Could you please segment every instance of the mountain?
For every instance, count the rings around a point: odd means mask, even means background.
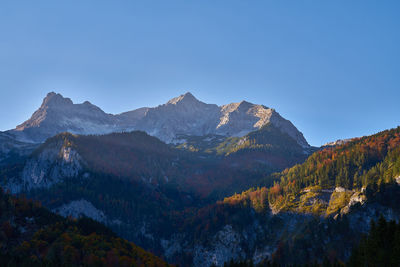
[[[4,162],[0,169],[1,186],[12,193],[26,196],[39,201],[46,207],[62,216],[79,218],[85,215],[104,224],[119,235],[158,255],[164,257],[170,262],[182,265],[209,266],[214,262],[220,265],[236,256],[251,257],[255,255],[261,260],[273,254],[282,236],[274,233],[270,235],[270,231],[283,232],[288,230],[285,223],[298,224],[298,229],[304,229],[302,222],[312,223],[307,215],[276,215],[270,212],[266,188],[246,191],[248,196],[245,202],[237,201],[238,205],[231,205],[230,196],[257,185],[272,186],[282,178],[272,172],[279,172],[296,164],[300,164],[317,149],[310,147],[300,132],[291,123],[280,116],[275,110],[243,101],[222,106],[203,103],[188,93],[172,99],[165,104],[152,108],[147,107],[115,115],[108,114],[88,102],[78,105],[58,94],[49,93],[31,119],[14,129],[0,134],[3,139]],[[240,245],[231,246],[230,242],[240,235]],[[256,224],[263,225],[259,230]]]
[[[115,133],[104,135],[76,135],[68,133],[63,133],[50,138],[30,155],[15,164],[10,164],[2,169],[3,178],[1,184],[7,189],[14,193],[32,190],[36,188],[50,188],[64,181],[73,179],[86,180],[90,172],[94,176],[105,175],[159,189],[168,187],[170,191],[175,190],[192,194],[192,198],[218,198],[244,189],[256,183],[267,174],[303,161],[307,156],[303,147],[298,144],[288,135],[283,132],[269,124],[258,130],[241,137],[231,138],[218,146],[215,152],[209,155],[199,152],[193,152],[166,144],[158,139],[140,131],[136,131],[128,133]]]
[[[283,133],[270,123],[259,130],[249,133],[243,137],[232,137],[229,144],[221,146],[221,153],[214,153],[207,155],[201,152],[193,152],[166,144],[160,140],[141,131],[114,133],[103,135],[79,135],[68,133],[62,133],[48,139],[32,153],[14,164],[10,164],[0,169],[1,183],[4,188],[15,194],[23,194],[42,202],[44,206],[62,215],[78,217],[84,215],[104,223],[118,234],[162,256],[167,246],[163,242],[173,235],[183,219],[202,207],[235,192],[239,192],[253,185],[270,173],[303,161],[308,156],[304,152],[304,148],[287,134]]]
[[[116,115],[107,114],[96,106],[87,101],[81,104],[74,104],[69,98],[65,98],[61,95],[51,92],[44,99],[40,108],[33,114],[31,118],[12,130],[8,131],[9,135],[15,136],[19,141],[30,142],[43,142],[48,138],[62,132],[69,132],[77,134],[101,134],[137,130],[141,130],[168,143],[180,142],[178,135],[201,136],[212,134],[228,137],[237,136],[243,136],[252,131],[258,130],[270,122],[283,132],[287,134],[303,147],[308,148],[308,144],[303,136],[290,121],[283,118],[273,109],[260,105],[251,104],[245,101],[221,106],[204,103],[198,100],[189,92],[172,99],[165,104],[152,108],[141,108]]]
[[[48,138],[62,132],[68,132],[84,134],[95,134],[108,133],[114,131],[116,128],[114,116],[109,114],[104,113],[101,109],[87,101],[81,104],[75,104],[68,98],[64,98],[62,95],[51,92],[44,99],[39,109],[35,111],[30,119],[19,125],[13,130],[9,132],[15,135],[23,141],[42,142]]]
[[[107,128],[112,133],[82,135],[75,133],[58,133],[41,144],[28,143],[28,137],[38,133],[50,134],[37,130],[62,121],[62,112],[49,125],[47,111],[33,116],[38,123],[26,123],[23,129],[1,133],[0,138],[14,146],[37,145],[16,156],[6,156],[0,169],[1,185],[10,192],[39,200],[46,207],[62,216],[79,218],[86,216],[105,224],[119,235],[152,252],[182,266],[221,266],[230,261],[252,260],[256,264],[279,264],[286,265],[331,262],[346,262],[364,234],[369,231],[371,220],[376,220],[380,214],[391,220],[400,220],[400,211],[397,204],[400,199],[400,128],[384,131],[374,135],[334,143],[319,149],[313,148],[301,141],[302,136],[291,123],[283,119],[273,110],[259,105],[243,102],[220,107],[203,103],[187,93],[155,108],[145,108],[117,115],[105,114],[96,108],[98,118],[97,123],[102,130]],[[56,95],[60,108],[66,103],[70,118],[86,113],[81,107]],[[51,99],[45,102],[43,110],[57,110],[48,103]],[[208,114],[218,114],[214,117],[204,117]],[[128,131],[129,127],[142,130]],[[13,151],[4,145],[4,151]]]
[[[220,137],[213,148],[210,142],[205,145],[207,151],[213,150],[209,153],[199,150],[198,141],[190,143],[190,147],[195,147],[194,151],[183,147],[186,143],[176,147],[166,144],[158,139],[140,131],[99,135],[78,135],[67,133],[63,133],[50,138],[30,155],[26,156],[18,164],[10,165],[3,169],[3,178],[1,184],[12,192],[28,191],[37,188],[49,188],[62,181],[74,177],[79,177],[87,171],[98,174],[112,176],[158,187],[168,186],[173,187],[178,191],[187,192],[203,198],[213,197],[217,199],[252,186],[266,175],[304,161],[312,151],[311,147],[306,150],[291,137],[270,123],[260,129],[249,133],[242,137]]]
[[[81,218],[77,220],[65,218],[55,214],[44,208],[38,203],[22,198],[13,197],[5,193],[0,189],[0,261],[3,266],[122,266],[169,266],[166,262],[130,242],[118,237],[110,230],[99,223],[87,218]]]
[[[22,169],[24,179],[34,179],[30,185],[28,180],[23,184],[30,186],[29,197],[43,201],[43,205],[64,216],[80,217],[84,215],[106,224],[119,234],[181,266],[223,266],[225,262],[247,260],[257,264],[274,264],[287,265],[299,263],[339,264],[359,262],[386,262],[387,257],[381,256],[372,259],[365,251],[383,250],[387,255],[397,255],[397,237],[390,235],[389,230],[394,228],[393,224],[380,223],[376,229],[369,223],[383,215],[386,219],[399,221],[400,211],[397,204],[400,199],[400,128],[396,128],[316,151],[303,163],[267,177],[271,185],[267,187],[251,188],[213,203],[184,190],[189,188],[185,181],[195,182],[200,177],[193,174],[202,168],[214,166],[202,157],[202,153],[180,150],[142,132],[116,133],[106,135],[82,136],[65,133],[49,139],[27,159]],[[245,153],[248,158],[271,147],[262,145],[265,138],[281,150],[293,146],[289,142],[295,142],[287,135],[281,140],[280,130],[271,125],[245,135],[248,141],[238,146],[224,150],[223,156],[214,157],[211,161],[223,161]],[[82,218],[76,222],[68,221],[48,227],[38,226],[33,230],[40,232],[15,251],[41,255],[34,247],[44,240],[49,248],[45,251],[57,250],[60,243],[64,245],[69,239],[47,239],[55,234],[66,233],[74,239],[90,240],[85,231],[79,229]],[[226,167],[207,177],[212,185],[230,173]],[[90,227],[99,227],[101,235],[106,235],[106,240],[112,240],[99,225]],[[372,238],[362,239],[362,235],[369,231]],[[16,211],[28,205],[16,204]],[[23,224],[20,229],[29,229],[30,225]],[[78,226],[78,230],[68,230],[70,226]],[[4,233],[9,233],[7,226],[2,226]],[[106,243],[116,244],[113,240]],[[18,217],[30,217],[25,214]],[[42,214],[36,211],[32,214]],[[14,246],[8,243],[6,247]]]
[[[340,215],[348,212],[351,207],[359,203],[363,203],[371,192],[379,191],[379,187],[392,184],[396,186],[400,176],[400,126],[398,128],[384,131],[374,135],[360,138],[356,138],[341,145],[326,148],[313,154],[302,164],[291,168],[278,175],[282,182],[276,184],[273,190],[275,193],[270,195],[270,201],[273,208],[277,211],[281,210],[294,211],[306,211],[326,216]]]
[[[271,175],[268,179],[275,180],[273,186],[253,188],[227,198],[212,205],[203,207],[193,216],[188,216],[180,233],[171,238],[170,246],[186,241],[186,245],[169,257],[180,258],[179,254],[191,249],[193,254],[193,261],[195,266],[209,266],[213,264],[220,266],[229,261],[251,260],[255,264],[263,263],[280,265],[311,264],[318,263],[328,267],[347,263],[351,266],[382,266],[376,262],[397,262],[398,259],[384,258],[397,252],[398,238],[393,235],[398,231],[394,222],[387,225],[382,218],[376,228],[372,222],[380,217],[398,222],[400,218],[400,210],[398,204],[400,200],[400,127],[384,131],[371,136],[362,137],[315,152],[303,163]],[[373,236],[367,239],[361,239],[369,230]],[[379,255],[374,256],[366,253],[373,253],[380,251]]]
[[[148,110],[143,118],[137,123],[137,129],[145,131],[151,135],[155,136],[168,143],[173,142],[177,134],[195,135],[199,136],[215,132],[219,115],[219,106],[212,104],[207,104],[197,100],[190,92],[172,99],[165,104],[159,106]]]
[[[242,136],[257,129],[260,129],[267,124],[270,123],[283,132],[287,134],[295,140],[299,144],[304,147],[310,147],[303,136],[294,126],[291,122],[281,117],[274,109],[268,108],[262,105],[257,105],[244,101],[238,103],[232,103],[221,107],[221,115],[217,129],[217,134],[220,134],[230,136]]]

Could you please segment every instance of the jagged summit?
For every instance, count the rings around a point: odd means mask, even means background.
[[[174,98],[173,98],[166,103],[169,104],[173,104],[175,105],[181,103],[188,104],[192,104],[196,102],[202,102],[195,98],[190,92],[186,92],[186,93]]]
[[[244,100],[242,100],[242,101],[238,103],[238,108],[240,107],[244,108],[249,107],[253,105],[254,105],[254,104]]]
[[[81,104],[74,104],[70,98],[65,98],[60,93],[50,92],[45,97],[39,109],[34,112],[30,119],[19,125],[15,129],[11,131],[18,139],[34,142],[42,142],[48,138],[62,132],[68,132],[80,134],[92,134],[113,132],[110,126],[114,124],[112,115],[106,113],[96,106],[88,102]]]
[[[44,102],[46,102],[52,100],[50,99],[59,98],[65,98],[62,95],[53,91],[52,91],[48,93],[44,99],[43,103]]]
[[[84,106],[89,107],[93,109],[97,109],[101,110],[100,108],[88,101],[84,101],[83,103],[73,103],[73,101],[69,98],[62,95],[59,93],[51,92],[46,95],[46,96],[43,100],[41,107],[42,109],[51,107],[52,108],[64,108],[74,106]]]
[[[40,108],[33,114],[31,118],[9,132],[21,140],[28,140],[32,142],[43,142],[48,138],[62,132],[69,132],[77,134],[103,134],[113,132],[140,130],[144,131],[168,143],[175,142],[177,136],[183,135],[202,136],[209,134],[215,134],[227,136],[242,136],[252,131],[260,129],[265,125],[270,123],[293,138],[300,144],[305,147],[309,146],[307,142],[303,136],[290,121],[284,119],[275,110],[262,105],[253,104],[244,100],[240,102],[220,106],[213,104],[208,104],[200,101],[189,92],[173,98],[166,103],[152,108],[141,108],[116,115],[108,114],[88,101],[81,104],[74,104],[71,99],[63,97],[60,93],[50,92],[44,99]]]
[[[53,106],[60,105],[72,105],[73,103],[71,99],[69,98],[64,98],[61,94],[53,92],[51,92],[47,94],[47,96],[43,99],[42,106],[42,107],[50,105],[55,105]]]

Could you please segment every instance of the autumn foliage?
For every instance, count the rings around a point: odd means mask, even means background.
[[[130,242],[118,237],[110,230],[101,224],[88,218],[74,219],[66,219],[54,214],[35,202],[23,198],[16,198],[5,193],[0,190],[0,260],[1,266],[123,266],[169,266],[166,262]]]

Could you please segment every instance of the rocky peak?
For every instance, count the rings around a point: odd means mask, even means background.
[[[268,123],[271,115],[270,109],[263,107],[265,106],[257,105],[245,101],[239,102],[221,106],[221,115],[219,123],[217,127],[218,133],[224,135],[242,136],[246,134],[251,131],[259,129],[264,125]]]
[[[248,109],[255,105],[251,103],[244,100],[242,100],[242,101],[238,103],[237,109]]]
[[[22,131],[27,128],[33,127],[37,127],[47,118],[49,111],[50,110],[61,109],[66,107],[67,106],[73,105],[73,103],[70,98],[65,98],[60,94],[58,94],[54,92],[51,92],[47,94],[47,95],[43,100],[41,105],[39,109],[34,112],[30,119],[19,125],[16,128],[17,131]]]
[[[190,105],[198,103],[202,103],[202,102],[195,98],[190,92],[186,92],[186,93],[174,98],[173,98],[167,102],[167,104],[171,104],[175,105],[182,104],[188,105],[189,103]]]
[[[327,144],[322,145],[322,147],[332,147],[342,145],[347,143],[355,139],[356,138],[350,138],[346,139],[339,139],[335,141],[326,143]]]
[[[244,100],[243,100],[240,102],[232,103],[221,106],[221,110],[223,114],[225,114],[235,112],[248,112],[249,110],[260,109],[268,109],[268,108],[262,105],[259,105],[248,102]]]
[[[10,130],[19,140],[26,140],[30,142],[43,142],[48,138],[62,132],[70,132],[80,134],[92,134],[107,133],[116,130],[114,126],[114,118],[112,115],[104,113],[101,109],[87,101],[81,104],[74,104],[70,98],[65,98],[60,94],[51,91],[43,100],[42,104],[39,109],[34,112],[30,119],[17,126],[15,130]]]
[[[61,94],[53,92],[51,92],[47,94],[47,95],[43,100],[41,107],[53,106],[56,107],[62,105],[72,105],[73,103],[71,99],[69,98],[64,98]]]

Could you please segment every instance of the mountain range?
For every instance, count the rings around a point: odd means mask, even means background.
[[[56,252],[66,265],[75,258],[81,264],[97,257],[105,263],[123,261],[156,262],[155,266],[164,266],[165,262],[128,242],[133,242],[170,263],[186,266],[223,266],[230,261],[232,266],[315,264],[351,265],[357,260],[364,262],[370,260],[361,249],[353,250],[370,228],[370,223],[381,215],[388,220],[400,220],[400,211],[397,204],[400,198],[400,128],[391,129],[369,136],[335,141],[319,148],[311,147],[295,126],[272,109],[244,101],[221,106],[201,102],[188,92],[154,108],[142,108],[116,115],[108,114],[90,103],[75,104],[69,99],[54,93],[49,93],[38,110],[25,122],[14,129],[0,133],[0,187],[18,197],[2,194],[1,212],[13,202],[25,208],[7,209],[7,216],[0,216],[0,259],[32,262],[32,258],[27,259],[17,256],[19,252],[34,253],[39,261],[54,261]],[[85,242],[95,237],[107,243],[106,247],[96,247]],[[39,201],[44,208],[39,209],[37,204],[27,204],[26,197]],[[89,236],[88,225],[98,230],[98,236]],[[59,245],[67,246],[74,254],[60,251]],[[40,210],[41,217],[33,217],[31,209]],[[83,243],[87,248],[80,255],[77,251]],[[16,233],[15,241],[9,242],[12,231]],[[93,256],[98,248],[105,252]],[[86,221],[86,216],[98,222]],[[24,232],[26,227],[31,227],[32,231]],[[387,229],[383,222],[379,229]],[[116,235],[128,240],[118,240]],[[2,236],[9,238],[3,243]],[[66,235],[74,238],[72,243]],[[379,258],[385,260],[383,253]]]
[[[115,115],[105,113],[98,107],[87,101],[81,104],[74,104],[69,98],[65,98],[61,95],[51,92],[44,99],[42,104],[38,110],[34,112],[31,118],[7,133],[15,136],[17,140],[28,142],[39,143],[43,142],[48,138],[62,132],[69,132],[77,134],[104,134],[114,132],[123,132],[135,130],[141,130],[167,143],[180,142],[176,139],[178,135],[202,136],[209,134],[213,134],[225,136],[243,136],[252,131],[257,130],[270,123],[293,138],[303,147],[310,147],[304,137],[291,122],[283,118],[273,109],[243,101],[239,103],[233,103],[221,106],[204,103],[198,100],[189,92],[172,99],[165,104],[152,108],[141,108]]]
[[[65,171],[67,164],[75,163],[74,168],[87,168],[101,172],[111,172],[115,175],[133,177],[137,180],[150,180],[165,183],[178,183],[181,189],[203,196],[218,195],[240,191],[253,184],[264,175],[274,171],[278,171],[304,160],[314,150],[291,122],[281,117],[275,110],[243,101],[221,106],[201,102],[190,93],[186,93],[154,108],[142,108],[116,115],[107,114],[100,109],[87,101],[81,104],[75,104],[69,99],[52,92],[45,97],[40,108],[34,112],[31,118],[15,128],[0,134],[0,145],[2,153],[1,164],[22,160],[36,149],[35,153],[29,156],[22,173],[1,181],[2,185],[14,192],[18,192],[24,189],[40,187],[59,177],[77,175],[78,171],[69,169],[67,175]],[[63,154],[62,160],[68,160],[56,169],[50,167],[52,161],[57,159]],[[161,165],[155,168],[152,163],[156,159]],[[135,164],[140,166],[133,167],[129,161],[136,158]],[[73,135],[56,136],[67,131]],[[151,159],[141,160],[142,155],[148,155]],[[148,134],[128,133],[139,130]],[[187,169],[184,173],[177,166],[183,166]],[[214,177],[214,181],[209,181],[205,176]],[[97,149],[103,150],[99,153],[93,153]],[[184,151],[195,152],[200,153],[185,153]],[[238,175],[245,171],[247,175]]]

